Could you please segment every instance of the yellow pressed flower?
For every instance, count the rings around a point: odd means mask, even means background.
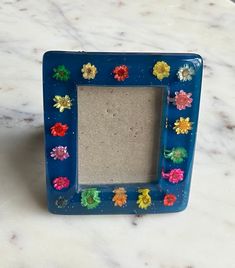
[[[63,112],[65,108],[66,109],[71,109],[72,104],[71,101],[70,97],[67,95],[64,96],[64,97],[57,95],[56,95],[53,100],[56,102],[53,106],[53,107],[58,108],[60,112]]]
[[[147,209],[151,204],[151,196],[149,194],[150,190],[146,188],[144,189],[139,189],[138,192],[140,193],[138,197],[137,203],[139,207],[139,208],[143,209]]]
[[[86,63],[88,64],[84,64],[82,70],[81,68],[82,75],[83,73],[83,78],[86,79],[91,80],[89,79],[94,79],[97,73],[97,67],[96,69],[95,65],[91,65],[91,63]]]
[[[190,118],[188,117],[186,118],[180,117],[180,119],[177,119],[174,124],[175,125],[173,129],[175,130],[177,134],[187,134],[190,129],[191,131],[192,127],[192,122],[190,122]]]
[[[161,80],[164,78],[168,77],[170,74],[170,67],[166,62],[162,61],[158,61],[158,63],[157,61],[153,68],[153,75],[157,77],[160,81]]]

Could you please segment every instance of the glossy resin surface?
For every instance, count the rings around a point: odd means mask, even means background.
[[[43,63],[44,115],[45,123],[45,137],[46,171],[49,209],[52,213],[63,214],[130,214],[175,212],[183,210],[187,205],[189,194],[198,117],[202,71],[202,60],[200,56],[195,54],[170,54],[148,53],[97,53],[50,51],[44,54]],[[118,183],[93,185],[79,184],[78,169],[79,156],[78,151],[78,124],[79,120],[77,100],[77,86],[102,86],[115,87],[117,91],[119,87],[152,87],[164,89],[163,103],[160,136],[160,152],[158,158],[156,178],[151,183]]]

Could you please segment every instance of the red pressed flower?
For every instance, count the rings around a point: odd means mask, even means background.
[[[123,81],[127,78],[129,77],[128,74],[128,67],[125,65],[119,65],[121,66],[116,66],[114,70],[113,69],[114,77],[115,79],[119,81]]]
[[[68,129],[68,127],[65,123],[64,125],[61,123],[57,123],[51,127],[51,134],[54,136],[59,136],[61,137],[65,135]]]
[[[173,206],[177,198],[176,197],[174,194],[166,194],[164,198],[164,202],[163,200],[164,206]]]
[[[65,188],[68,188],[70,184],[70,180],[66,177],[58,177],[53,180],[53,185],[56,190],[61,190]]]

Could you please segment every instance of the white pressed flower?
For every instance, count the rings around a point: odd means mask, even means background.
[[[186,64],[181,67],[179,69],[177,73],[177,75],[179,79],[179,80],[184,82],[187,81],[191,81],[192,79],[192,77],[195,73],[194,69],[187,64]]]

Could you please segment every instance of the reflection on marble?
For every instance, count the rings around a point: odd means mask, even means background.
[[[20,268],[37,267],[56,268],[85,267],[163,268],[234,267],[235,231],[234,197],[235,183],[235,115],[234,111],[235,89],[235,39],[234,35],[235,15],[235,3],[230,0],[191,0],[187,1],[179,0],[171,1],[137,0],[133,1],[121,0],[88,1],[50,0],[35,1],[25,0],[2,0],[0,7],[0,63],[1,71],[0,92],[1,96],[0,111],[0,268]],[[194,52],[201,54],[204,58],[205,66],[198,139],[193,176],[190,204],[186,211],[174,215],[120,216],[60,216],[49,214],[46,209],[46,202],[43,149],[42,118],[41,61],[43,52],[54,49],[62,50],[113,51],[131,51]]]

